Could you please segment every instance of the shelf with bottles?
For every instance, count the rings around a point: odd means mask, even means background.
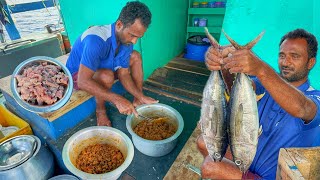
[[[188,14],[205,14],[220,15],[224,15],[225,13],[225,8],[189,8],[188,10]]]
[[[213,9],[220,8],[225,8],[226,6],[226,0],[217,0],[213,1],[211,0],[207,1],[201,0],[189,0],[189,8],[198,8],[196,9],[207,8]]]
[[[200,0],[189,0],[188,16],[187,27],[187,39],[192,36],[196,35],[200,35],[204,34],[204,27],[207,27],[210,33],[211,33],[218,41],[220,36],[223,22],[226,9],[225,6],[226,0],[218,0],[214,1],[206,0],[208,1]]]

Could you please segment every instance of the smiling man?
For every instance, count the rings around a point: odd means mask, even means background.
[[[309,72],[315,66],[318,46],[315,36],[308,32],[302,29],[297,29],[284,35],[280,42],[280,48],[278,58],[278,62],[280,73],[276,73],[271,67],[251,51],[246,49],[242,50],[235,50],[227,46],[221,51],[212,47],[208,51],[206,57],[206,64],[210,70],[216,70],[225,69],[232,73],[244,73],[256,77],[252,79],[256,94],[265,94],[258,102],[259,123],[262,127],[262,133],[259,138],[256,154],[248,172],[242,173],[233,162],[228,159],[224,159],[220,162],[215,162],[209,157],[202,136],[197,140],[198,147],[202,154],[206,157],[201,169],[203,178],[220,179],[276,179],[276,174],[278,158],[280,148],[293,147],[304,147],[319,146],[320,120],[320,91],[313,89],[308,79]]]
[[[97,107],[96,111],[97,121],[97,125],[111,126],[111,122],[107,116],[105,104],[106,101],[110,102],[116,106],[120,113],[125,114],[137,114],[135,106],[142,104],[149,104],[159,102],[152,98],[145,96],[142,91],[143,77],[142,61],[140,53],[133,50],[133,45],[143,36],[151,22],[151,13],[146,5],[138,1],[129,2],[123,8],[116,22],[109,25],[91,27],[81,34],[73,45],[70,55],[67,61],[67,67],[72,74],[75,86],[74,89],[81,89],[95,96]],[[123,97],[110,91],[113,84],[118,78],[127,91],[134,96],[133,104]]]

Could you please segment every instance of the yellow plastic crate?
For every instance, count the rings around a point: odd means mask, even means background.
[[[19,130],[13,133],[8,136],[4,137],[0,139],[0,143],[12,137],[20,135],[32,135],[33,133],[31,128],[29,124],[22,119],[18,117],[7,109],[4,106],[0,105],[0,124],[4,127],[11,126],[15,126],[19,128]]]

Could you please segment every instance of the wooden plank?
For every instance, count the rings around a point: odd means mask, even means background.
[[[185,167],[186,165],[190,164],[200,169],[200,167],[204,159],[202,155],[197,148],[196,141],[196,140],[201,133],[199,127],[196,127],[192,134],[179,154],[167,173],[164,178],[164,180],[181,179],[186,179],[184,180],[191,179],[200,179],[199,175]]]
[[[184,83],[188,85],[198,86],[200,87],[204,87],[207,81],[208,77],[208,76],[191,72],[181,71],[164,67],[165,68],[160,68],[156,69],[153,73],[148,79],[154,79],[152,80],[162,79],[166,79],[166,83],[170,85],[171,81],[179,82]],[[189,89],[191,88],[186,88]],[[201,92],[202,94],[202,89]]]
[[[304,179],[302,175],[299,171],[296,165],[292,159],[291,158],[286,149],[281,148],[280,150],[278,162],[277,172],[276,179],[279,180],[281,179],[286,180],[293,179],[297,179],[301,180]]]
[[[289,155],[296,165],[299,171],[305,179],[320,179],[320,173],[319,175],[320,167],[320,162],[319,164],[320,158],[320,150],[319,146],[314,148],[288,148],[287,151]]]
[[[195,74],[198,74],[208,76],[210,75],[210,71],[207,70],[203,68],[188,66],[182,64],[172,63],[169,62],[165,67],[171,69],[187,72],[191,72]]]
[[[187,59],[185,58],[177,57],[173,59],[168,63],[173,63],[180,64],[188,66],[191,66],[200,68],[207,69],[205,63],[203,62],[196,61]]]
[[[144,84],[143,89],[160,95],[174,99],[178,101],[180,101],[200,107],[201,106],[201,102],[188,98],[176,95],[174,95],[171,93],[169,93],[167,92],[154,87],[147,84]]]
[[[84,91],[80,90],[73,90],[73,92],[69,100],[63,107],[59,109],[54,112],[49,113],[45,113],[37,114],[40,116],[47,119],[51,122],[58,118],[62,116],[71,110],[75,107],[79,105],[92,97],[93,96]],[[10,82],[11,76],[7,76],[7,77],[0,79],[0,86],[1,90],[5,92],[11,96],[12,98],[13,96],[10,86]],[[56,59],[60,61],[64,64],[66,63],[68,56],[69,55],[63,55],[63,56],[56,58]]]
[[[154,87],[155,88],[161,89],[170,93],[171,94],[175,95],[179,94],[181,96],[187,97],[191,99],[193,99],[197,101],[201,101],[202,95],[202,94],[194,92],[195,91],[191,91],[184,89],[175,87],[170,85],[166,85],[158,82],[151,79],[149,79],[144,83],[146,84]]]

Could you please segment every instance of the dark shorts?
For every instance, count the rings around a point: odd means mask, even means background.
[[[243,173],[242,178],[242,180],[258,180],[262,179],[260,176],[249,171],[245,172],[247,173]]]

